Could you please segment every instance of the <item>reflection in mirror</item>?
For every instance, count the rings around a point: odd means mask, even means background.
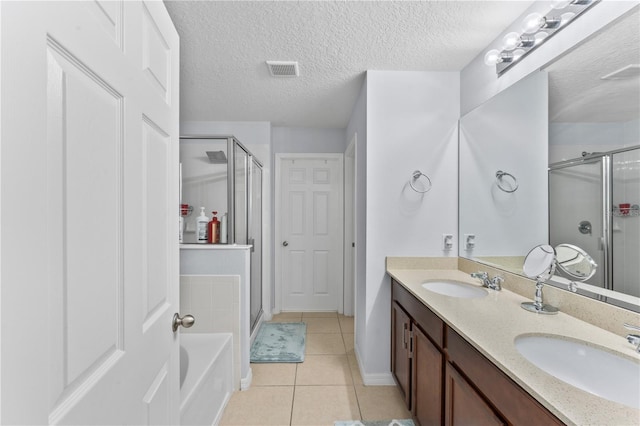
[[[640,5],[546,67],[507,89],[460,119],[460,255],[522,275],[524,255],[530,247],[544,243],[554,246],[564,242],[580,247],[599,265],[594,274],[580,286],[579,293],[640,312],[640,169]],[[522,85],[540,75],[548,76],[548,110],[543,124],[544,134],[529,138],[534,129],[527,128],[527,120],[537,115],[538,102],[525,94]],[[486,173],[495,175],[495,170],[507,170],[518,176],[520,187],[513,195],[502,192],[500,199],[484,181]],[[512,108],[494,106],[510,95],[514,98]],[[465,234],[475,234],[475,247],[465,247]],[[566,290],[568,284],[555,276],[550,283]],[[508,165],[496,164],[495,156],[513,160]],[[542,191],[542,195],[522,194],[534,188]],[[536,153],[544,153],[544,165],[539,164]],[[534,199],[532,210],[521,207]],[[504,141],[506,134],[511,135],[511,145]],[[527,173],[536,178],[528,180]]]
[[[556,254],[556,261],[558,269],[566,274],[571,278],[582,281],[586,281],[594,275],[597,269],[597,265],[593,259],[582,249],[572,244],[560,244],[555,248]]]
[[[540,245],[533,248],[526,256],[523,266],[523,271],[526,276],[533,279],[539,279],[546,281],[554,274],[556,253],[553,247],[546,245]]]
[[[517,83],[461,118],[459,143],[460,195],[459,245],[461,256],[503,265],[511,263],[516,273],[522,273],[522,262],[531,247],[547,242],[548,225],[546,219],[548,215],[547,188],[548,89],[546,72],[538,72]],[[504,175],[499,179],[498,174],[508,170],[509,176]],[[528,107],[522,108],[524,98]]]

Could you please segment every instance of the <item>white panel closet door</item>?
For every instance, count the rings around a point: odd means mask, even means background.
[[[95,1],[91,2],[6,2],[0,3],[2,72],[1,149],[1,269],[2,281],[1,424],[177,424],[179,420],[178,336],[171,331],[171,319],[178,306],[178,258],[177,235],[178,94],[179,39],[162,2],[138,2]]]
[[[281,159],[280,180],[281,184],[279,214],[281,243],[280,270],[283,311],[336,311],[342,302],[343,278],[343,162],[342,155],[323,158],[307,158]]]

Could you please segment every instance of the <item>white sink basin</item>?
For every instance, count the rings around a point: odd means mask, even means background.
[[[453,281],[439,280],[441,281],[428,281],[423,283],[422,287],[429,291],[452,297],[469,299],[474,298],[480,298],[485,296],[489,293],[483,288],[469,284]]]
[[[608,400],[616,402],[638,409],[640,408],[640,364],[631,360],[576,340],[566,340],[560,337],[536,335],[525,335],[516,337],[515,342],[516,348],[526,359],[545,372],[575,387]]]

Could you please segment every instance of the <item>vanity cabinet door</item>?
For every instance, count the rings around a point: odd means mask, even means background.
[[[392,323],[392,336],[391,369],[401,391],[402,391],[408,410],[410,407],[410,399],[411,395],[410,388],[410,370],[411,366],[410,361],[410,331],[411,322],[410,318],[396,302],[393,302],[391,315]]]
[[[447,327],[446,333],[447,339],[447,345],[448,361],[464,374],[469,381],[482,393],[485,399],[491,403],[510,424],[519,425],[523,424],[550,425],[562,425],[563,423],[545,408],[476,349],[461,336],[452,329]]]
[[[447,362],[445,376],[445,426],[455,425],[466,426],[480,425],[484,426],[501,425],[506,424],[497,416],[493,410],[465,379],[458,372],[452,365]]]
[[[419,426],[442,425],[443,399],[442,384],[443,376],[443,356],[441,352],[414,323],[413,326],[412,393],[412,413]]]

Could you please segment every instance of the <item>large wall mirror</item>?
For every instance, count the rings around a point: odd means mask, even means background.
[[[550,64],[504,91],[460,119],[460,188],[459,255],[522,275],[522,263],[527,251],[538,244],[573,244],[587,252],[598,263],[597,273],[577,289],[582,294],[640,312],[640,7],[636,7],[627,14]],[[566,288],[569,281],[559,277],[550,284]]]

